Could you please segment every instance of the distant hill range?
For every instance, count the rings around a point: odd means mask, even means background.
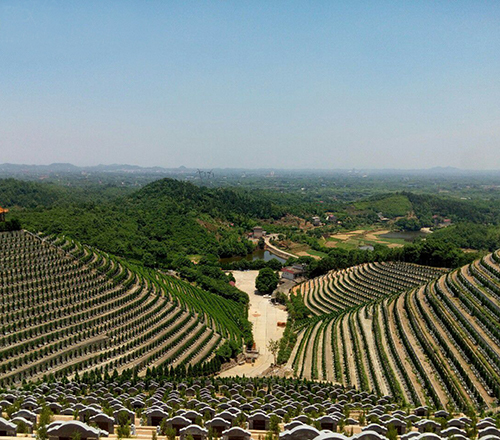
[[[272,171],[279,174],[309,173],[314,174],[348,174],[352,175],[369,173],[373,175],[388,174],[423,175],[427,174],[440,175],[488,175],[492,173],[498,174],[498,170],[466,170],[453,167],[435,167],[424,169],[368,169],[364,168],[342,169],[290,169],[268,168],[251,169],[239,168],[212,168],[208,169],[205,167],[201,170],[195,167],[191,168],[186,166],[174,167],[163,167],[157,166],[147,167],[125,164],[101,164],[94,166],[77,166],[70,163],[54,163],[46,165],[20,164],[5,163],[0,165],[0,176],[5,175],[9,176],[22,174],[27,175],[31,174],[36,175],[59,173],[65,174],[78,173],[130,173],[143,174],[178,175],[189,174],[198,175],[200,171],[213,171],[219,174],[240,174],[244,172],[250,172],[257,175],[261,174],[265,175]]]

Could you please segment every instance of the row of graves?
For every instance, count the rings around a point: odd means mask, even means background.
[[[500,439],[500,433],[493,418],[485,418],[477,422],[463,415],[452,416],[444,410],[432,412],[426,407],[403,411],[387,396],[381,397],[332,384],[277,378],[213,378],[189,381],[171,381],[99,382],[91,385],[80,382],[53,382],[11,390],[0,395],[0,437],[30,436],[42,428],[49,440],[96,440],[102,437],[115,438],[131,437],[143,440],[171,438],[175,437],[181,440],[203,440],[207,439],[244,440],[269,438],[272,431],[279,440],[330,440],[338,439],[381,440],[397,436],[402,440],[431,440],[448,439],[462,440],[476,437],[482,440]],[[44,426],[40,426],[41,414],[47,414],[50,409],[51,421]]]

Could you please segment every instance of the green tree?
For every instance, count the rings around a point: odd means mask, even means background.
[[[47,425],[51,423],[52,419],[52,414],[51,410],[47,406],[43,406],[39,416],[39,421],[37,425],[37,429],[36,438],[38,440],[47,440],[48,438],[47,429]]]
[[[274,340],[270,339],[267,345],[267,347],[269,350],[273,355],[274,361],[275,366],[277,362],[277,355],[279,351],[280,345],[280,341],[278,340]]]
[[[256,279],[256,289],[260,292],[264,294],[269,294],[273,292],[276,288],[279,282],[279,278],[276,272],[270,268],[266,267],[259,271],[259,273]]]

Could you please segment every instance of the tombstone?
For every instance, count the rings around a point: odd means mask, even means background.
[[[270,418],[269,416],[262,412],[258,412],[253,414],[248,417],[249,429],[252,430],[265,430],[265,431],[269,430],[269,426]]]
[[[135,424],[135,418],[136,416],[134,412],[124,407],[121,408],[116,410],[115,410],[113,414],[115,422],[115,424],[119,424],[120,422],[120,417],[124,417],[125,414],[128,417],[130,424],[133,425]]]
[[[406,424],[404,421],[394,418],[391,419],[386,422],[385,421],[385,426],[388,428],[392,426],[396,429],[398,435],[402,435],[406,433]]]
[[[412,424],[418,422],[420,420],[419,417],[414,414],[411,414],[407,416],[403,419],[407,422],[411,422]]]
[[[452,438],[450,437],[456,438],[456,436],[467,436],[467,435],[466,431],[457,427],[450,427],[441,431],[440,434],[443,437],[447,437]]]
[[[167,412],[166,413],[163,409],[156,407],[152,408],[146,412],[147,421],[147,425],[150,426],[160,426],[160,425],[164,419],[168,419],[169,416]]]
[[[309,418],[305,415],[302,414],[294,418],[292,421],[299,421],[304,424],[307,424],[309,422]]]
[[[202,406],[198,407],[198,411],[204,416],[205,418],[208,412],[209,418],[213,418],[215,415],[215,410],[211,407],[207,405]]]
[[[186,411],[181,415],[184,417],[191,421],[191,423],[194,425],[196,423],[196,419],[200,418],[201,419],[203,418],[202,414],[196,411],[190,410],[191,411]]]
[[[307,413],[316,412],[318,411],[318,408],[314,405],[309,405],[303,408],[303,412],[307,414]]]
[[[294,420],[284,425],[284,430],[286,431],[290,431],[294,428],[298,426],[304,425],[305,424],[298,420]]]
[[[386,436],[382,435],[375,431],[362,431],[361,433],[356,436],[356,440],[386,440]]]
[[[55,402],[52,402],[48,404],[48,408],[51,410],[54,415],[60,414],[62,407],[59,403]]]
[[[362,427],[362,432],[371,431],[375,432],[383,436],[385,436],[387,433],[387,428],[379,424],[373,423],[372,423],[363,428]]]
[[[319,422],[321,430],[323,430],[336,431],[337,429],[338,421],[340,421],[336,418],[329,415],[324,415],[324,416],[317,418],[316,421]]]
[[[307,425],[302,425],[296,427],[289,431],[285,431],[279,434],[279,440],[312,440],[319,436],[320,432],[315,428],[311,426]]]
[[[490,420],[486,418],[481,420],[477,423],[476,428],[479,430],[485,429],[489,427],[496,427],[496,426],[495,422]]]
[[[446,418],[450,417],[450,414],[445,410],[439,410],[434,413],[434,417],[439,418]]]
[[[430,432],[439,434],[441,431],[441,424],[436,422],[436,421],[428,419],[422,419],[415,425],[420,433],[423,433]]]
[[[11,418],[10,422],[15,424],[17,425],[19,431],[19,426],[20,424],[24,425],[29,433],[33,432],[34,423],[22,417],[18,417]]]
[[[248,431],[240,427],[232,427],[222,432],[222,440],[250,440],[251,438],[251,433]]]
[[[106,431],[110,434],[114,434],[114,422],[115,422],[114,418],[107,415],[103,413],[100,413],[90,417],[89,422],[94,423],[98,426],[99,429]]]
[[[282,408],[279,408],[274,411],[275,414],[282,418],[287,414],[287,411]]]
[[[33,423],[34,424],[36,424],[37,420],[37,415],[33,412],[26,409],[22,409],[18,411],[14,413],[13,413],[11,417],[15,418],[16,417],[21,417]]]
[[[167,419],[166,423],[168,427],[170,427],[175,430],[177,436],[178,435],[179,435],[181,429],[186,427],[192,424],[190,420],[182,416],[175,416],[175,417],[168,419]]]
[[[478,438],[480,439],[488,436],[492,436],[494,438],[500,438],[500,430],[495,427],[491,426],[484,429],[483,429],[478,432]]]
[[[27,400],[26,400],[21,404],[21,408],[24,409],[26,409],[32,411],[36,408],[38,407],[38,405],[36,401],[29,399]]]
[[[331,431],[321,431],[319,436],[314,439],[315,440],[348,440],[353,437],[348,437],[343,434],[330,432]]]
[[[100,413],[100,411],[95,408],[88,406],[78,411],[78,417],[81,422],[87,423],[90,419],[90,417],[91,417]]]
[[[417,438],[416,436],[415,439],[418,438],[418,440],[443,440],[443,438],[437,434],[431,433],[422,433],[424,434],[420,434]]]
[[[77,436],[81,440],[95,440],[99,439],[99,430],[91,427],[80,421],[69,421],[67,422],[55,422],[48,426],[47,433],[50,440],[69,440]]]
[[[464,429],[466,426],[467,425],[465,421],[461,419],[453,419],[449,421],[448,420],[447,426],[450,427],[456,427],[462,429]]]
[[[145,403],[141,400],[139,399],[135,399],[131,401],[131,404],[132,408],[137,409],[143,408],[145,407]]]
[[[254,407],[253,405],[249,403],[244,403],[246,404],[241,405],[240,409],[243,411],[247,412],[252,411]]]
[[[223,419],[232,423],[237,416],[228,411],[224,411],[216,415],[216,417],[223,418]]]
[[[400,437],[401,440],[408,440],[415,439],[421,435],[422,434],[417,431],[411,431],[405,434]]]
[[[180,440],[185,440],[189,434],[190,435],[192,436],[193,440],[206,440],[208,436],[208,430],[194,424],[192,424],[180,430]]]
[[[218,436],[221,436],[223,431],[227,430],[231,425],[231,422],[219,417],[216,417],[211,420],[205,423],[205,427],[206,426],[213,429],[212,430],[218,434]]]
[[[0,435],[1,437],[5,436],[14,437],[16,436],[17,429],[17,425],[16,424],[9,421],[0,416]]]

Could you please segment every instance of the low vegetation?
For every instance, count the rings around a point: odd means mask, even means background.
[[[130,369],[141,376],[153,368],[178,368],[185,373],[188,366],[197,367],[197,372],[213,371],[240,350],[243,343],[251,344],[252,340],[250,324],[247,319],[247,307],[240,302],[225,299],[161,272],[134,264],[66,238],[53,235],[39,236],[22,231],[0,233],[1,254],[0,259],[0,383],[5,385],[41,378],[48,375],[61,378],[96,370],[110,374]]]
[[[497,407],[500,394],[500,252],[495,252],[448,273],[432,268],[401,263],[387,264],[371,263],[328,274],[311,280],[299,287],[310,316],[296,322],[294,329],[298,337],[288,362],[298,377],[336,381],[362,389],[390,395],[403,404],[415,406],[426,404],[435,408],[446,408],[473,413],[477,410]]]

